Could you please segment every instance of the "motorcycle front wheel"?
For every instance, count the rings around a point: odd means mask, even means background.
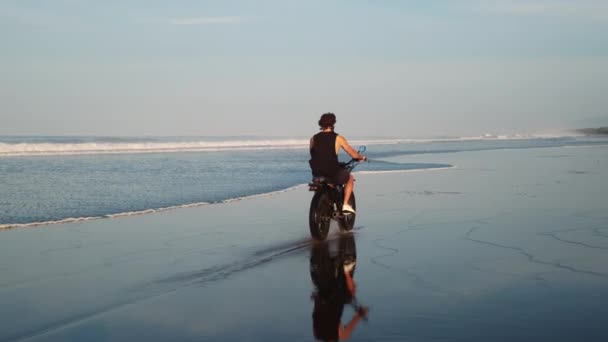
[[[343,214],[343,217],[338,220],[339,226],[342,231],[350,231],[353,229],[355,221],[356,215],[354,214]],[[349,203],[354,210],[356,211],[356,204],[355,195],[353,191],[349,199]]]

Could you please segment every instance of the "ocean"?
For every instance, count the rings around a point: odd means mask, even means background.
[[[310,179],[306,138],[297,139],[248,137],[49,137],[5,136],[0,138],[0,229],[87,220],[148,213],[181,207],[208,205],[287,190],[307,183]],[[355,139],[350,142],[355,146],[365,145],[370,162],[359,165],[355,171],[375,172],[441,168],[454,166],[443,162],[440,154],[470,151],[599,145],[608,144],[608,138],[576,136],[551,137],[481,136],[466,138],[421,139]],[[388,160],[393,157],[422,154],[436,155],[436,163],[396,163]],[[341,155],[340,160],[347,161],[347,155]]]

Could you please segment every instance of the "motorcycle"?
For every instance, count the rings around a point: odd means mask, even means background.
[[[315,192],[310,204],[309,217],[309,228],[312,237],[317,240],[325,240],[329,231],[330,225],[332,220],[336,220],[341,231],[350,231],[353,229],[356,215],[348,213],[346,214],[342,212],[344,193],[344,185],[338,185],[330,183],[325,177],[314,177],[309,184],[309,190]],[[361,161],[352,158],[348,163],[340,163],[342,167],[351,172]],[[356,212],[356,202],[354,190],[350,197],[349,203]],[[366,150],[363,145],[358,152],[362,153]]]

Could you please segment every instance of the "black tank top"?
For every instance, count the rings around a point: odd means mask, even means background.
[[[339,172],[339,165],[335,147],[336,139],[338,134],[334,132],[320,132],[313,136],[313,145],[310,151],[311,158],[309,162],[312,172],[314,176],[333,177]]]

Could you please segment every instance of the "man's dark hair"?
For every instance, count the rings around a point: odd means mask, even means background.
[[[329,127],[333,128],[336,122],[336,117],[334,113],[329,112],[324,114],[323,114],[319,120],[318,123],[321,129],[324,129]]]

